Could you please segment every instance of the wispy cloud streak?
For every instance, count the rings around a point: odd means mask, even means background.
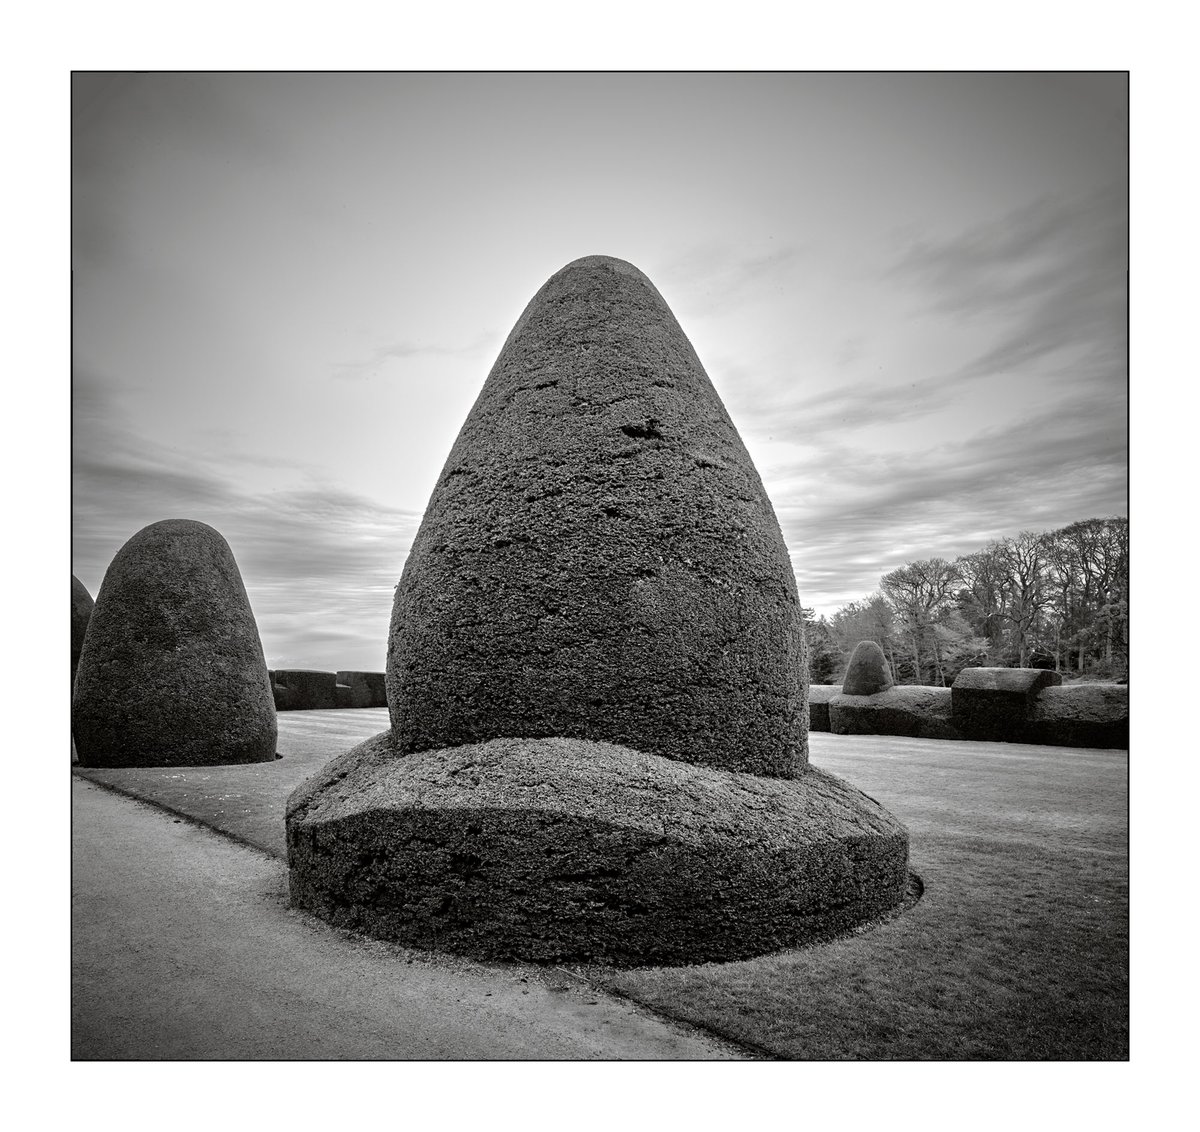
[[[356,361],[340,363],[333,367],[333,376],[339,379],[368,377],[372,375],[389,362],[419,358],[442,357],[469,357],[481,355],[489,350],[499,349],[500,336],[490,333],[485,333],[476,337],[472,342],[462,345],[451,345],[404,340],[378,347],[366,358]]]
[[[1076,201],[1043,200],[1015,211],[1003,219],[974,228],[951,240],[916,240],[890,269],[893,280],[918,287],[922,303],[929,309],[961,320],[985,320],[997,327],[993,344],[953,375],[960,380],[1015,372],[1056,354],[1074,350],[1103,359],[1115,380],[1123,380],[1126,343],[1127,258],[1128,222],[1124,191],[1113,188]]]

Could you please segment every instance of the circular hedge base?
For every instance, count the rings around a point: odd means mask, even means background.
[[[404,944],[491,960],[671,965],[742,959],[802,944],[863,924],[902,904],[908,882],[908,834],[877,802],[827,772],[808,767],[792,780],[701,767],[604,743],[565,738],[511,739],[399,756],[386,731],[332,761],[290,795],[286,815],[290,887],[293,903],[341,926]]]

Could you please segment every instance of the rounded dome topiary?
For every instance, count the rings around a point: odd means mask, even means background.
[[[887,660],[880,646],[874,641],[867,640],[858,642],[852,654],[842,685],[842,694],[847,695],[872,695],[885,691],[893,686],[894,682]]]
[[[94,607],[94,601],[89,592],[76,576],[72,575],[71,582],[71,677],[73,686],[77,669],[78,661],[87,627]]]
[[[513,328],[457,438],[427,507],[396,593],[389,636],[387,696],[397,748],[408,753],[511,737],[574,737],[617,744],[698,765],[791,778],[807,763],[806,655],[800,609],[792,567],[774,511],[740,437],[688,340],[657,290],[639,270],[621,260],[592,255],[565,266],[539,290]]]
[[[72,728],[80,762],[86,766],[158,766],[231,764],[274,760],[277,734],[276,716],[262,646],[243,582],[228,544],[214,528],[192,520],[166,520],[148,526],[130,538],[114,558],[100,588],[79,660],[72,703]]]

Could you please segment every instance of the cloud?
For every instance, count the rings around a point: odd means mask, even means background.
[[[479,355],[489,350],[499,350],[500,336],[490,332],[485,332],[469,343],[462,345],[448,345],[402,340],[378,347],[366,358],[356,361],[341,363],[334,366],[333,377],[340,379],[355,379],[370,376],[389,361],[410,359],[416,357],[466,357]]]
[[[709,243],[692,248],[666,263],[654,275],[672,306],[677,305],[691,318],[703,318],[750,302],[767,291],[781,289],[810,258],[809,250],[798,245],[787,245],[750,254],[740,253],[728,245]]]
[[[1043,200],[948,239],[915,239],[885,274],[883,285],[901,290],[908,306],[929,319],[920,329],[930,344],[905,362],[922,367],[911,379],[854,381],[808,394],[804,360],[751,373],[734,363],[722,367],[738,427],[761,452],[761,469],[793,556],[802,601],[828,611],[877,588],[880,575],[917,558],[957,556],[1023,529],[1053,529],[1078,519],[1125,513],[1128,484],[1125,241],[1128,217],[1122,189],[1073,200]],[[951,336],[968,325],[978,345],[951,370],[938,350],[941,327]]]
[[[1043,199],[947,240],[914,240],[888,272],[893,282],[917,288],[920,304],[929,310],[967,322],[985,320],[996,327],[993,343],[952,375],[959,379],[1012,374],[1057,354],[1074,351],[1102,361],[1115,380],[1123,380],[1126,339],[1128,207],[1124,189],[1112,188],[1074,200]]]
[[[866,455],[846,440],[816,437],[800,458],[772,473],[766,484],[792,554],[802,601],[829,610],[877,588],[879,576],[908,561],[936,556],[952,558],[1024,529],[1049,530],[1083,518],[1121,514],[1126,512],[1128,447],[1122,396],[1085,396],[1070,404],[1057,404],[1022,420],[916,451],[873,451]]]
[[[236,460],[220,470],[210,467],[202,457],[165,448],[115,425],[97,392],[98,384],[83,377],[75,385],[84,395],[78,400],[74,444],[72,570],[95,597],[109,562],[128,538],[146,525],[167,518],[190,518],[213,525],[231,546],[254,610],[270,667],[383,669],[393,590],[421,518],[420,513],[385,506],[329,483],[258,493],[239,485]]]
[[[927,378],[898,386],[886,386],[863,381],[828,390],[810,397],[793,400],[785,382],[774,400],[759,399],[752,403],[740,402],[738,408],[738,424],[748,432],[805,437],[833,428],[865,428],[878,424],[895,424],[922,418],[944,408],[952,393],[943,378]]]

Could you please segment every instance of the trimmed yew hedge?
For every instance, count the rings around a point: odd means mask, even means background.
[[[332,709],[337,707],[336,677],[333,672],[310,670],[275,670],[273,690],[275,698],[276,710],[307,710]]]
[[[1051,744],[1061,746],[1128,749],[1129,744],[1129,707],[1128,686],[1075,684],[1046,688],[1035,701],[1024,734],[1024,742]]]
[[[344,697],[345,703],[339,702],[339,706],[358,708],[370,708],[387,707],[386,686],[386,673],[358,671],[341,670],[336,673],[339,699]]]
[[[826,732],[831,731],[829,708],[830,701],[836,696],[840,695],[842,691],[842,685],[810,685],[808,698],[809,712],[809,731]]]
[[[963,669],[952,685],[953,713],[955,723],[965,739],[1019,742],[1023,740],[1036,698],[1045,688],[1061,684],[1061,675],[1054,671],[1026,668],[979,667]]]
[[[398,746],[409,753],[509,736],[572,736],[609,742],[702,766],[784,777],[796,775],[807,761],[806,648],[795,577],[777,519],[752,459],[688,339],[657,289],[636,266],[610,257],[590,256],[572,262],[551,277],[530,301],[502,348],[453,446],[424,514],[395,595],[389,638],[388,699]]]
[[[85,634],[94,606],[94,600],[78,578],[72,575],[71,582],[71,677],[73,686]]]
[[[118,552],[105,575],[85,635],[75,678],[72,703],[72,730],[80,763],[90,767],[219,765],[274,760],[277,734],[276,717],[261,642],[243,582],[227,542],[212,526],[189,520],[164,520],[135,533]]]
[[[901,685],[873,695],[837,695],[829,701],[830,730],[836,734],[882,734],[933,739],[956,739],[961,737],[953,721],[950,689],[937,687]]]
[[[812,685],[809,695],[810,730],[849,734],[877,734],[939,739],[966,739],[1096,748],[1127,748],[1129,731],[1128,685],[1059,685],[1060,674],[1040,669],[964,669],[952,688],[900,685],[874,695],[844,695],[836,685]]]
[[[892,687],[894,682],[886,657],[878,643],[865,639],[857,644],[852,654],[843,680],[842,689],[843,694],[865,696],[883,692]]]
[[[614,964],[680,964],[739,959],[798,945],[865,923],[900,904],[908,881],[908,836],[902,825],[876,802],[833,775],[807,766],[793,779],[715,770],[601,743],[565,738],[509,739],[401,756],[386,731],[330,763],[289,797],[286,818],[290,886],[293,903],[347,928],[417,947],[441,949],[481,959]]]

